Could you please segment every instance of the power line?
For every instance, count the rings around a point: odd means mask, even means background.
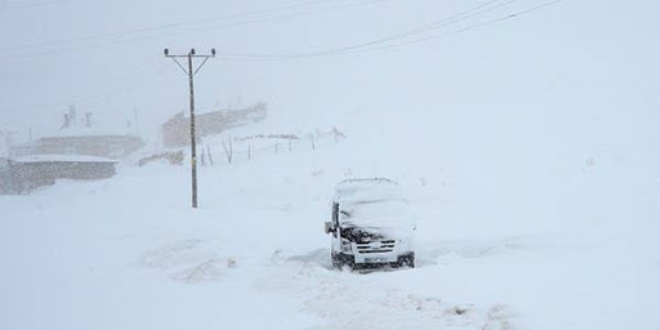
[[[564,0],[552,0],[530,8],[495,19],[473,25],[460,29],[433,35],[418,39],[401,42],[397,44],[382,46],[371,50],[394,48],[396,48],[412,44],[415,44],[432,40],[451,35],[453,35],[501,23],[505,21],[529,14],[555,4]]]
[[[490,0],[481,4],[466,10],[410,30],[385,37],[362,43],[327,50],[294,54],[277,55],[257,54],[225,54],[225,56],[234,57],[241,57],[261,59],[287,59],[325,56],[343,53],[349,53],[355,50],[388,42],[424,33],[442,28],[446,26],[462,22],[469,19],[506,6],[517,0],[510,0],[502,2],[501,0]]]
[[[0,55],[0,58],[23,58],[27,56],[42,56],[58,52],[101,47],[105,47],[112,44],[155,39],[193,33],[198,31],[219,30],[280,20],[310,14],[367,5],[392,0],[361,0],[344,3],[323,6],[313,9],[290,11],[297,9],[327,3],[323,0],[298,2],[273,8],[240,13],[215,17],[199,20],[166,24],[118,32],[106,33],[65,39],[53,41],[0,48],[0,52],[12,52],[53,47],[57,48],[18,56]],[[204,26],[192,30],[173,32],[168,32],[167,34],[138,37],[142,34],[196,26]],[[75,46],[76,43],[89,43],[98,41],[111,41],[97,45],[81,45]],[[220,24],[219,22],[243,19],[242,21]],[[266,14],[274,14],[272,13],[284,12],[278,15],[262,16]],[[57,47],[68,44],[72,46]]]
[[[378,39],[368,42],[338,49],[338,51],[345,51],[357,49],[389,41],[400,39],[438,29],[448,25],[463,21],[469,18],[483,14],[508,5],[516,1],[517,0],[509,0],[491,7],[484,10],[478,10],[501,1],[499,0],[491,0],[465,11],[461,12],[420,27],[387,37]]]
[[[447,31],[416,39],[401,41],[397,43],[387,45],[379,45],[387,42],[401,39],[405,39],[411,36],[438,29],[453,24],[465,21],[470,18],[501,8],[515,1],[516,0],[510,0],[495,6],[478,11],[475,11],[476,7],[463,12],[421,27],[416,28],[405,32],[354,45],[320,51],[286,54],[270,54],[236,53],[225,54],[221,57],[226,60],[243,61],[269,61],[290,60],[308,58],[328,57],[332,56],[358,53],[386,49],[398,48],[409,45],[432,40],[447,36],[461,33],[496,24],[534,12],[555,4],[564,0],[552,0],[530,8],[481,23],[473,24],[457,30]],[[499,0],[494,0],[478,6],[479,7],[497,2]],[[459,16],[463,16],[458,19],[453,19]]]
[[[1,14],[15,10],[19,10],[45,6],[67,2],[70,0],[48,0],[44,1],[38,1],[19,4],[8,5],[0,6],[0,14]]]
[[[118,32],[105,33],[86,36],[76,37],[40,43],[36,43],[17,46],[0,48],[0,51],[22,50],[69,43],[102,40],[109,38],[119,37],[128,35],[154,31],[165,30],[185,26],[206,24],[210,22],[228,20],[247,16],[280,11],[280,10],[300,6],[304,6],[320,2],[318,0],[285,6],[281,6],[270,9],[239,13],[214,17],[205,19],[158,25],[129,30]]]
[[[414,44],[421,43],[497,24],[538,11],[562,1],[558,0],[548,1],[520,11],[483,22],[467,26],[463,28],[434,34],[415,39],[403,40],[410,36],[417,35],[424,31],[433,31],[440,27],[461,22],[467,19],[504,6],[516,0],[511,0],[497,4],[498,0],[491,0],[464,11],[422,26],[386,37],[355,45],[337,48],[324,51],[281,55],[263,54],[225,54],[222,59],[237,61],[273,61],[338,56],[373,51],[399,48]],[[109,94],[73,100],[73,102],[67,102],[17,107],[11,107],[24,112],[25,108],[40,109],[51,111],[56,107],[62,107],[71,103],[96,104],[106,102],[122,92]],[[121,89],[140,87],[145,84],[148,80],[140,78],[141,80]],[[163,72],[164,66],[155,73],[148,76],[149,80]],[[395,40],[402,40],[401,42],[386,44],[386,43]],[[132,70],[131,75],[140,70]]]

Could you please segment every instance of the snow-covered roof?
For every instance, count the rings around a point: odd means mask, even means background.
[[[352,179],[343,181],[336,186],[335,197],[335,202],[339,204],[339,223],[353,225],[359,227],[412,229],[415,225],[415,217],[408,202],[405,198],[399,186],[391,180],[383,178],[376,178],[372,179]]]
[[[129,128],[113,127],[70,127],[65,129],[62,129],[47,136],[43,136],[46,138],[59,137],[79,137],[102,136],[137,136],[134,129]]]
[[[42,154],[38,155],[34,155],[15,157],[11,158],[13,161],[23,163],[29,163],[52,162],[92,162],[96,163],[103,162],[105,163],[116,162],[115,160],[99,157],[80,155],[71,155],[49,154]]]

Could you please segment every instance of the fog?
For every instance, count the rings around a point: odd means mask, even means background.
[[[625,2],[553,0],[341,0],[161,1],[0,0],[0,195],[0,228],[0,329],[167,329],[196,327],[263,329],[660,329],[660,271],[660,1],[652,0]],[[400,185],[415,219],[415,233],[398,242],[383,239],[362,250],[331,225],[334,187],[345,179],[385,177]],[[198,161],[188,161],[188,121],[181,117],[165,131],[174,143],[166,144],[160,134],[160,125],[176,114],[189,111],[188,78],[172,59],[164,56],[165,47],[173,54],[217,52],[194,77],[197,113],[211,113],[199,125]],[[361,250],[377,257],[363,264],[415,267],[360,275],[335,266],[360,260]],[[82,125],[61,130],[70,106],[76,107],[78,121],[90,118],[94,136]],[[199,175],[195,193],[191,194],[191,172]],[[9,158],[9,139],[19,146]]]
[[[34,138],[52,133],[60,127],[62,115],[71,104],[85,112],[93,112],[97,123],[120,125],[139,114],[141,134],[153,141],[158,139],[158,126],[175,113],[188,110],[187,78],[174,62],[162,56],[164,47],[183,55],[193,47],[201,54],[215,47],[219,55],[208,62],[196,77],[196,105],[199,112],[263,101],[268,103],[271,117],[301,125],[314,125],[364,108],[404,115],[410,112],[449,113],[471,110],[477,118],[528,121],[584,137],[585,124],[605,137],[622,125],[635,127],[640,136],[624,138],[647,140],[659,137],[652,128],[660,124],[660,64],[660,4],[656,1],[639,1],[632,3],[604,3],[600,1],[401,1],[393,0],[371,1],[348,0],[331,2],[315,1],[137,1],[88,2],[76,0],[18,2],[5,0],[0,5],[2,71],[0,75],[3,102],[0,106],[0,129],[16,131],[23,141],[32,127]],[[407,37],[400,34],[437,22],[442,23]],[[353,51],[336,51],[344,48],[376,42]]]

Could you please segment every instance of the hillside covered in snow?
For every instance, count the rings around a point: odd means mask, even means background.
[[[231,165],[224,161],[200,168],[200,209],[190,209],[189,167],[154,163],[140,168],[126,163],[115,178],[96,182],[63,181],[28,196],[3,196],[0,201],[3,213],[0,256],[3,263],[2,329],[37,329],[49,326],[70,329],[229,327],[252,329],[418,329],[453,328],[458,329],[655,328],[660,322],[656,309],[660,305],[657,171],[632,155],[603,153],[590,154],[578,148],[548,144],[544,148],[492,138],[486,141],[452,138],[452,121],[410,114],[408,121],[392,120],[376,112],[360,112],[341,123],[347,137],[340,141],[320,140],[315,150],[305,143],[278,152],[255,154],[251,160],[235,158]],[[328,238],[323,232],[323,222],[329,219],[334,184],[347,177],[387,176],[402,184],[418,217],[417,244],[418,268],[365,274],[333,271],[330,264]],[[253,130],[278,131],[265,122]],[[397,128],[414,134],[388,134]],[[488,151],[476,147],[488,143]]]
[[[660,329],[660,64],[660,7],[656,0],[614,4],[597,1],[357,1],[301,1],[87,2],[68,0],[21,4],[10,0],[0,7],[3,46],[0,55],[8,63],[0,76],[5,104],[0,106],[0,129],[16,138],[43,134],[70,104],[102,116],[139,117],[139,133],[150,143],[138,155],[119,161],[115,177],[96,181],[61,180],[23,195],[0,195],[0,330],[36,329],[438,329]],[[324,221],[330,221],[335,185],[345,179],[385,177],[399,184],[416,218],[416,268],[367,272],[333,271]],[[194,46],[201,52],[215,46],[219,56],[209,61],[195,79],[198,112],[267,101],[268,118],[201,139],[199,146],[199,209],[191,209],[191,167],[187,148],[181,166],[157,160],[138,165],[139,157],[168,152],[159,141],[158,127],[189,106],[187,82],[176,64],[162,56],[162,50],[185,51]]]

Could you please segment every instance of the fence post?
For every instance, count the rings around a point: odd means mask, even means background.
[[[214,163],[212,155],[210,148],[210,145],[207,145],[207,152],[210,164],[212,167],[214,164]]]
[[[222,145],[224,150],[229,164],[231,164],[233,155],[233,146],[230,138],[227,146],[224,141],[222,141]]]

